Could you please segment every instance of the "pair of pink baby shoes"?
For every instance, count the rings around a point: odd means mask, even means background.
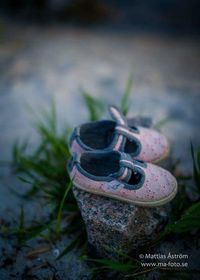
[[[177,192],[177,183],[175,178],[166,170],[153,164],[165,158],[169,152],[169,145],[165,136],[157,131],[140,126],[132,126],[130,120],[124,117],[117,107],[110,105],[109,111],[113,120],[104,120],[82,124],[74,129],[70,139],[70,149],[73,156],[68,166],[69,173],[74,185],[79,188],[89,192],[133,203],[137,205],[152,207],[162,205],[172,200]]]

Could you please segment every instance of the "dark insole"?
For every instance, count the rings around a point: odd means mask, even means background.
[[[101,121],[93,122],[89,124],[85,124],[81,126],[80,133],[80,138],[83,143],[88,146],[94,149],[103,149],[109,146],[111,143],[113,139],[116,122],[112,121],[108,121],[104,120],[106,121]]]
[[[107,176],[114,173],[118,172],[120,167],[119,164],[119,159],[120,155],[119,154],[114,152],[109,152],[111,153],[102,154],[98,154],[84,153],[81,158],[81,166],[84,170],[93,175],[102,177],[103,176]]]
[[[92,175],[100,177],[105,177],[118,172],[120,168],[119,162],[120,158],[119,154],[115,152],[109,152],[111,153],[102,154],[98,154],[86,153],[82,154],[81,159],[81,167],[87,172]],[[132,185],[136,185],[137,184],[141,181],[142,177],[141,173],[137,171],[138,172],[132,172],[131,176],[128,182],[128,184]]]
[[[128,184],[132,185],[136,185],[137,184],[141,181],[142,177],[142,174],[138,172],[132,172],[131,178],[129,179]]]
[[[136,152],[138,148],[138,144],[134,141],[129,141],[131,140],[127,139],[125,144],[124,151],[126,153],[134,153]]]

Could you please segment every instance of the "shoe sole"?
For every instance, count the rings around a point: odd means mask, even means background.
[[[169,202],[176,196],[178,188],[177,183],[176,183],[174,191],[168,196],[162,199],[152,202],[140,201],[136,201],[130,200],[126,198],[120,197],[116,195],[108,193],[107,194],[99,191],[93,190],[89,190],[79,185],[73,183],[76,187],[84,191],[94,194],[119,200],[125,202],[127,202],[133,204],[137,206],[150,207],[154,207],[161,206]]]

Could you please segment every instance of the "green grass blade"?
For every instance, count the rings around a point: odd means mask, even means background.
[[[129,262],[125,263],[111,260],[107,259],[96,259],[88,258],[87,256],[83,256],[82,259],[88,261],[102,265],[106,268],[110,270],[121,272],[127,272],[132,271],[139,268],[137,263],[131,263]]]
[[[196,155],[192,142],[191,144],[191,151],[193,163],[193,177],[196,184],[197,189],[199,192],[200,194],[200,170],[198,164],[198,163],[200,156],[198,152],[197,156],[199,157],[196,157]]]
[[[128,78],[124,93],[120,103],[120,109],[125,116],[127,115],[129,109],[130,103],[130,99],[129,101],[130,97],[131,91],[133,84],[133,76],[134,75],[130,74],[129,78]]]
[[[72,180],[68,185],[66,189],[61,202],[60,205],[58,212],[57,218],[56,221],[56,232],[58,235],[61,231],[61,228],[62,214],[65,201],[68,194],[72,186]]]
[[[171,224],[168,224],[165,229],[165,234],[168,234],[172,232],[179,233],[187,232],[196,229],[200,229],[200,202],[198,202],[191,206],[182,216],[179,220]]]

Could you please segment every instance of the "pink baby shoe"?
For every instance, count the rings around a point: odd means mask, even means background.
[[[112,151],[108,152],[85,152],[81,154],[75,154],[74,156],[68,165],[68,172],[73,183],[76,187],[88,192],[132,203],[139,206],[154,207],[159,206],[169,202],[174,198],[177,192],[177,183],[175,178],[167,171],[162,168],[150,163],[146,163],[132,159],[130,155],[116,151]]]
[[[97,152],[102,151],[106,152],[116,150],[129,154],[135,159],[141,160],[147,162],[154,162],[154,163],[163,159],[168,155],[169,149],[169,145],[167,140],[165,136],[159,132],[153,129],[140,126],[129,126],[129,121],[122,114],[117,107],[113,106],[109,106],[109,111],[111,116],[113,120],[103,120],[86,123],[79,126],[75,128],[71,136],[69,145],[72,154],[77,153],[81,153],[85,151],[93,151]]]

